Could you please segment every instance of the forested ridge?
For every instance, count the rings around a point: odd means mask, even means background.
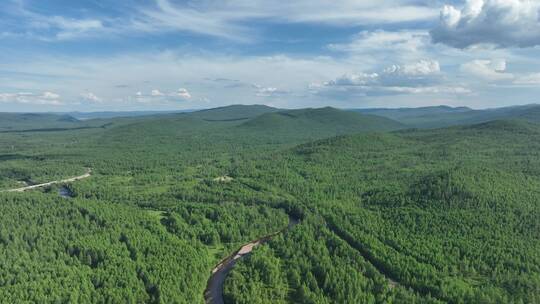
[[[275,155],[258,167],[268,173],[266,181],[283,189],[316,210],[326,222],[325,227],[346,242],[383,274],[417,294],[452,303],[535,303],[539,301],[539,242],[540,230],[538,200],[538,129],[530,124],[495,122],[488,128],[484,125],[470,127],[418,132],[404,132],[386,135],[351,136],[321,141],[300,146],[285,154]],[[253,269],[236,276],[251,282],[254,278]],[[296,302],[321,302],[315,295],[303,300],[284,298]],[[280,250],[283,245],[278,242],[271,242],[268,247]],[[291,272],[294,265],[284,268],[284,272]],[[253,171],[252,166],[245,174]]]
[[[291,112],[301,118],[290,123],[296,127],[287,132],[268,133],[278,109],[236,107],[190,114],[174,114],[110,120],[114,123],[106,128],[31,133],[0,133],[0,190],[75,176],[92,167],[92,177],[67,185],[73,198],[58,197],[58,185],[25,193],[0,193],[0,302],[159,303],[201,303],[211,268],[245,242],[282,230],[291,216],[302,220],[298,225],[254,250],[253,254],[238,263],[224,284],[225,303],[540,303],[540,125],[521,120],[506,120],[440,129],[388,131],[387,125],[360,130],[366,120],[329,109],[313,112]],[[321,134],[312,131],[341,118],[342,123]]]

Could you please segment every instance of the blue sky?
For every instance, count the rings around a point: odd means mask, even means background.
[[[133,0],[115,1],[79,0],[5,0],[0,3],[0,111],[42,111],[165,110],[206,108],[230,104],[263,104],[288,108],[330,106],[353,108],[420,106],[441,104],[482,108],[539,102],[540,90],[540,2],[533,0],[299,0],[286,2],[275,0]]]

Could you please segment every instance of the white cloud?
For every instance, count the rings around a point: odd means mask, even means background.
[[[7,93],[0,93],[0,101],[5,102],[12,102],[16,100],[17,94]]]
[[[381,86],[392,87],[390,86],[403,87],[407,86],[411,87],[420,86],[436,81],[440,73],[440,66],[437,60],[421,60],[414,63],[402,65],[393,65],[384,69],[383,71],[376,73],[347,74],[334,80],[328,82],[326,86]]]
[[[252,3],[250,9],[265,12],[268,16],[277,19],[283,19],[294,22],[319,22],[340,25],[349,25],[382,24],[426,20],[433,18],[437,14],[436,10],[424,5],[415,5],[414,1],[409,1],[381,0],[377,1],[329,0],[318,1],[314,6],[314,1],[306,0],[299,0],[286,3],[278,0],[270,1],[259,0],[255,1],[248,1]],[[395,12],[399,9],[399,15]]]
[[[62,17],[57,16],[52,20],[58,20],[54,23],[58,26],[58,31],[54,37],[58,40],[64,40],[77,39],[83,37],[87,37],[93,35],[97,36],[99,33],[103,33],[107,31],[100,20],[95,20],[91,19],[85,20],[72,20],[66,19]]]
[[[519,85],[540,85],[540,73],[533,73],[531,74],[518,76],[514,81],[514,84]]]
[[[94,94],[95,93],[89,92],[84,92],[86,93],[82,93],[80,96],[83,100],[94,103],[101,103],[103,100],[99,97]]]
[[[256,36],[250,27],[241,24],[247,21],[261,19],[284,23],[321,23],[342,26],[395,23],[428,20],[434,18],[439,13],[436,9],[407,0],[380,0],[376,2],[370,1],[338,0],[322,0],[315,3],[310,0],[299,0],[288,2],[284,2],[280,0],[264,0],[192,1],[184,3],[174,3],[168,0],[155,0],[155,8],[140,8],[140,16],[131,23],[126,25],[126,29],[145,32],[160,31],[184,31],[219,37],[234,40],[254,40]],[[400,10],[398,15],[395,10]]]
[[[7,103],[29,104],[32,105],[49,105],[58,106],[64,104],[60,101],[61,95],[52,92],[46,91],[40,94],[36,94],[28,92],[8,93],[0,93],[0,102]]]
[[[133,23],[127,25],[128,29],[143,32],[176,31],[182,31],[193,32],[206,35],[220,37],[232,40],[241,40],[246,36],[247,30],[239,26],[234,24],[231,16],[227,14],[217,14],[199,9],[193,8],[194,3],[184,6],[177,6],[166,0],[155,0],[156,8],[140,8],[141,17],[136,19]]]
[[[330,50],[358,53],[365,53],[382,50],[402,51],[415,52],[429,41],[429,33],[424,31],[397,31],[393,32],[379,30],[375,31],[363,31],[353,37],[350,43],[342,44],[330,44],[329,46]]]
[[[480,80],[481,83],[486,82],[493,84],[504,86],[535,86],[540,85],[540,73],[531,73],[523,72],[519,73],[517,72],[511,73],[507,72],[507,64],[505,59],[498,59],[496,60],[475,60],[465,63],[461,67],[461,72],[466,74],[466,76],[476,81]]]
[[[417,87],[391,87],[385,88],[391,92],[396,92],[408,94],[442,94],[444,93],[449,94],[469,94],[473,92],[469,89],[464,87],[458,86],[446,86],[443,85],[439,86]]]
[[[261,97],[277,97],[282,96],[288,94],[288,92],[284,90],[281,90],[277,88],[273,87],[264,87],[256,86],[258,89],[256,93],[256,96]]]
[[[530,47],[540,45],[540,1],[534,0],[466,0],[465,6],[461,9],[448,5],[443,8],[440,15],[440,23],[431,33],[434,42],[441,43],[458,48],[465,48],[477,45],[493,45],[499,47]]]
[[[169,95],[169,96],[174,97],[179,97],[179,98],[187,100],[187,99],[191,99],[192,97],[188,90],[184,88],[180,88],[175,92]]]
[[[7,32],[4,34],[14,37],[20,37],[35,38],[46,41],[68,40],[88,37],[111,32],[112,28],[107,28],[103,20],[96,18],[73,18],[57,15],[45,15],[29,9],[30,5],[24,1],[8,1],[3,8],[7,14],[16,17],[18,21],[16,25],[22,27],[14,32]]]
[[[378,70],[389,64],[403,62],[415,62],[427,58],[439,58],[447,62],[450,60],[456,60],[457,51],[452,49],[453,54],[443,54],[450,48],[444,47],[444,51],[440,46],[435,45],[431,42],[430,33],[426,30],[413,30],[401,29],[403,30],[391,31],[380,30],[372,31],[363,31],[351,37],[350,43],[331,44],[327,47],[333,51],[343,53],[350,59],[360,60],[366,63],[364,69],[373,69]]]
[[[438,9],[413,0],[380,0],[376,2],[364,0],[320,0],[315,3],[310,0],[300,0],[285,2],[278,0],[177,1],[165,0],[146,1],[148,5],[138,4],[130,7],[126,5],[121,6],[123,14],[114,18],[99,16],[85,16],[78,18],[40,13],[31,9],[30,5],[23,1],[14,1],[12,5],[2,8],[10,15],[20,19],[20,30],[5,33],[11,35],[18,35],[23,32],[25,37],[42,39],[49,41],[131,34],[173,32],[177,31],[188,32],[238,41],[251,41],[259,39],[253,27],[247,24],[251,21],[260,20],[282,23],[319,23],[338,26],[352,26],[376,24],[387,24],[428,20],[436,17]]]
[[[164,94],[158,90],[156,89],[155,89],[151,91],[151,96],[157,97],[158,96],[164,96]]]
[[[52,92],[46,91],[45,93],[44,91],[40,97],[47,100],[58,100],[60,97],[60,95]]]
[[[476,78],[480,78],[484,80],[491,81],[500,81],[513,79],[514,75],[510,73],[506,73],[506,61],[503,59],[496,60],[474,60],[470,62],[465,63],[461,65],[461,71],[467,74],[467,76],[472,76]]]
[[[92,19],[71,19],[60,16],[56,16],[47,19],[50,26],[54,26],[65,31],[72,32],[83,32],[101,29],[104,27],[102,20]]]
[[[318,94],[351,94],[354,96],[376,96],[402,94],[435,94],[439,93],[458,94],[467,94],[471,92],[469,89],[458,85],[450,85],[442,83],[442,78],[440,66],[437,60],[421,60],[417,62],[401,65],[393,65],[384,69],[379,72],[351,74],[347,74],[336,79],[326,82],[322,86],[316,83],[310,85],[310,89]]]
[[[105,57],[55,57],[47,56],[33,57],[26,61],[0,62],[0,69],[24,75],[37,71],[49,77],[27,78],[22,81],[0,75],[3,90],[31,91],[38,90],[58,92],[66,100],[77,100],[81,92],[88,90],[107,96],[106,102],[99,104],[86,103],[78,107],[66,105],[66,109],[95,110],[105,110],[190,109],[202,107],[200,100],[206,97],[211,101],[203,107],[220,106],[233,103],[252,104],[256,102],[273,103],[281,107],[295,107],[329,105],[349,107],[360,101],[364,105],[376,99],[379,106],[407,105],[429,104],[427,94],[432,100],[454,100],[458,104],[478,105],[479,101],[492,106],[504,103],[509,93],[505,91],[512,83],[513,79],[496,88],[484,86],[488,82],[479,77],[459,71],[459,66],[463,60],[471,61],[486,54],[486,58],[507,58],[512,63],[511,72],[515,75],[520,75],[519,68],[524,66],[528,68],[536,66],[535,60],[508,55],[509,50],[495,52],[468,51],[468,56],[440,57],[447,62],[438,63],[433,60],[395,60],[390,56],[388,66],[373,65],[365,56],[354,57],[342,56],[336,58],[321,56],[238,56],[218,54],[194,55],[166,52],[128,54]],[[275,88],[289,93],[273,99],[256,96],[260,88]],[[181,90],[181,95],[190,99],[169,96],[151,97],[152,90],[157,90],[166,95],[176,93],[179,87],[185,88],[188,94]],[[217,78],[233,79],[245,85],[230,87],[220,82],[204,80]],[[115,87],[118,83],[130,85],[120,90]],[[453,54],[465,51],[445,48]],[[259,88],[252,87],[252,83],[265,84]],[[475,96],[462,95],[474,90]],[[352,67],[359,67],[357,73],[352,73]],[[338,82],[342,78],[340,85],[329,85],[333,82]],[[503,63],[499,63],[494,69],[500,69]],[[260,93],[268,95],[271,89]],[[537,90],[531,85],[530,91]],[[515,98],[515,103],[523,102]],[[360,81],[366,83],[362,88]],[[427,56],[421,58],[439,58]],[[360,96],[368,97],[355,99]]]
[[[146,94],[140,91],[135,94],[135,98],[138,102],[147,103],[151,103],[155,102],[160,103],[165,103],[169,101],[181,99],[182,100],[188,100],[192,98],[191,94],[186,88],[181,88],[173,92],[168,93],[164,93],[157,89],[151,90],[150,94]]]
[[[403,75],[413,77],[423,76],[427,76],[437,74],[440,72],[440,66],[438,61],[432,60],[421,60],[412,64],[407,64],[402,66],[394,65],[384,70],[385,74],[396,75]]]
[[[168,93],[164,93],[160,90],[156,89],[151,90],[149,94],[146,94],[140,91],[136,92],[134,97],[136,101],[140,103],[153,104],[167,104],[171,101],[184,100],[188,100],[192,97],[188,90],[184,88],[181,88],[173,92]]]
[[[327,86],[365,86],[372,85],[378,83],[380,79],[380,75],[377,73],[354,73],[350,74],[346,74],[324,84]]]
[[[117,4],[114,17],[106,17],[101,10],[60,10],[38,9],[37,1],[9,0],[0,4],[0,9],[10,20],[0,20],[0,38],[7,40],[0,61],[0,92],[39,92],[49,90],[60,93],[63,98],[37,93],[31,97],[20,94],[19,100],[37,99],[40,94],[42,101],[82,101],[80,93],[89,90],[99,93],[100,97],[87,96],[89,100],[105,97],[106,102],[80,103],[80,109],[131,109],[135,107],[143,107],[192,108],[200,106],[199,100],[207,98],[212,101],[206,106],[218,106],[230,103],[252,103],[260,100],[293,107],[318,103],[336,105],[338,98],[319,98],[310,93],[334,91],[360,96],[364,94],[402,94],[379,100],[392,105],[397,98],[407,99],[407,94],[463,93],[470,89],[487,99],[504,101],[510,93],[502,91],[513,85],[528,86],[529,94],[538,95],[540,91],[534,68],[540,64],[538,53],[539,47],[520,50],[500,46],[520,46],[538,33],[537,0],[459,0],[299,0],[286,2],[279,0],[151,0]],[[78,48],[39,43],[46,48],[18,50],[19,39],[26,36],[51,41],[97,37],[100,41],[85,43],[87,47],[100,46],[104,49],[115,48],[114,54],[107,56],[102,52],[83,52]],[[131,44],[161,33],[183,42],[170,44],[170,39],[135,50],[119,46],[116,36]],[[225,41],[203,41],[191,33],[257,44],[247,48]],[[441,2],[454,3],[443,10],[439,27],[430,34],[428,29],[437,19]],[[320,30],[321,37],[301,36],[301,31]],[[507,72],[505,60],[475,61],[478,58],[505,58],[512,64]],[[343,35],[359,28],[378,30],[363,31],[347,39]],[[19,10],[6,7],[4,3],[21,3]],[[278,50],[272,47],[277,43],[291,46]],[[430,43],[432,36],[442,38],[439,44]],[[490,48],[476,47],[487,43],[499,46]],[[295,33],[281,33],[291,25]],[[408,100],[414,104],[421,96],[413,96]],[[262,87],[254,88],[251,83],[261,83]],[[325,43],[330,51],[318,48]],[[294,48],[303,52],[286,53]],[[77,108],[68,102],[65,108]],[[190,34],[178,36],[180,31]]]

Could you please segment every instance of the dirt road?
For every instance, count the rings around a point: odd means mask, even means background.
[[[61,184],[68,183],[83,179],[90,177],[92,173],[92,169],[87,169],[86,173],[80,176],[72,177],[67,179],[54,181],[49,182],[40,184],[32,185],[24,187],[6,190],[0,191],[1,192],[22,192],[38,188],[40,188],[57,184]]]

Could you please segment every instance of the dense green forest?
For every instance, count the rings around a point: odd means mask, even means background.
[[[355,109],[354,111],[362,113],[385,117],[394,120],[411,127],[420,128],[436,128],[468,124],[476,124],[495,120],[514,119],[521,119],[536,122],[540,122],[540,107],[534,103],[530,105],[516,106],[498,108],[477,110],[466,107],[432,106],[433,107],[411,108],[385,109],[386,108],[372,109]]]
[[[282,110],[261,106],[235,106],[197,112],[79,121],[64,116],[48,114],[34,121],[2,122],[2,127],[11,132],[0,132],[0,189],[5,190],[79,175],[92,168],[91,177],[67,185],[71,198],[58,196],[60,184],[22,193],[0,192],[0,302],[153,303],[204,303],[203,293],[214,266],[244,243],[286,228],[290,216],[301,222],[256,248],[252,254],[239,261],[226,280],[223,292],[225,303],[540,303],[540,126],[535,121],[536,108],[527,108],[527,115],[509,111],[497,111],[497,119],[439,129],[413,129],[398,117],[419,121],[426,112],[394,114],[396,119],[333,109]]]

